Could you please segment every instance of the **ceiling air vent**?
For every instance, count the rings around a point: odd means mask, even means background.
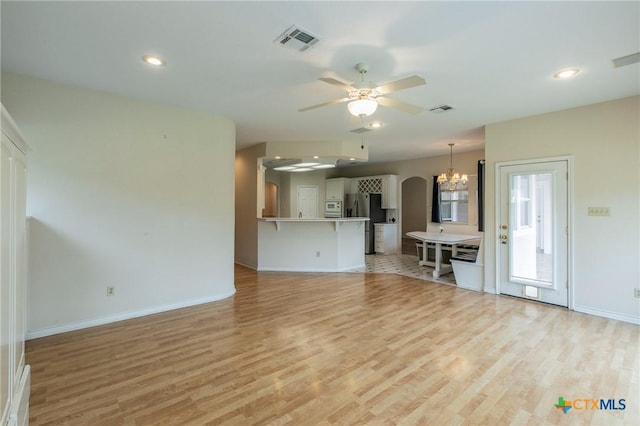
[[[430,112],[439,113],[450,111],[454,108],[448,105],[441,105],[430,109],[429,110]]]
[[[350,131],[350,132],[358,134],[364,133],[372,130],[373,129],[362,127],[357,129],[351,130]]]
[[[320,39],[315,35],[303,28],[293,25],[279,36],[274,42],[279,44],[282,46],[303,52],[314,46]]]
[[[612,61],[614,68],[618,68],[624,66],[629,65],[640,62],[640,52],[638,53],[637,53],[613,59]]]

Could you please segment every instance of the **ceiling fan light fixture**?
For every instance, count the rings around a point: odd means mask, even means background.
[[[349,102],[347,106],[350,113],[357,117],[364,117],[368,116],[372,114],[376,111],[378,104],[375,100],[366,98],[362,99],[359,99]]]

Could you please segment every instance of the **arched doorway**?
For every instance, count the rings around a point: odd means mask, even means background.
[[[401,217],[402,253],[407,254],[416,255],[415,239],[406,237],[406,233],[412,231],[426,231],[427,223],[427,183],[425,179],[420,177],[410,177],[402,182],[401,189],[402,196]]]
[[[262,217],[278,217],[278,186],[271,182],[266,182],[265,185],[265,208],[264,206]]]

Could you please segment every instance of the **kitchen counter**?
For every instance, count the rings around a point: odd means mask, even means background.
[[[338,221],[342,222],[355,221],[353,222],[362,221],[366,221],[371,220],[367,217],[355,217],[333,218],[298,218],[280,217],[275,218],[258,218],[259,221],[274,222],[331,222]]]
[[[334,224],[335,230],[339,229],[340,225],[345,222],[361,222],[370,220],[369,218],[363,217],[334,218],[286,218],[258,218],[259,221],[271,222],[275,223],[276,229],[279,230],[281,223],[296,222],[328,222]]]
[[[258,218],[258,270],[270,271],[340,272],[364,267],[364,239],[365,223],[370,218],[358,217],[349,218]]]

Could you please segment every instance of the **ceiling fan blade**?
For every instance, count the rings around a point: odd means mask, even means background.
[[[382,95],[402,90],[409,88],[427,84],[426,82],[422,77],[414,76],[409,77],[385,84],[376,88],[376,91]]]
[[[323,78],[319,78],[319,80],[338,87],[342,89],[347,91],[351,91],[355,88],[348,84],[336,79],[329,77],[321,77]]]
[[[422,107],[417,106],[410,104],[405,103],[392,99],[384,97],[377,97],[376,100],[379,104],[383,106],[392,108],[413,114],[418,114],[424,110]]]
[[[344,98],[338,99],[320,104],[315,105],[299,109],[298,110],[299,112],[303,112],[322,107],[327,106],[333,105],[346,102],[351,100],[350,98],[346,97]]]

